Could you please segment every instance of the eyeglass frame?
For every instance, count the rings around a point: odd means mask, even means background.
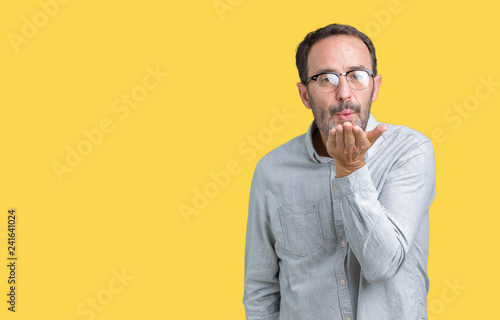
[[[317,82],[316,81],[318,77],[324,74],[332,74],[336,75],[339,79],[339,83],[340,81],[340,76],[342,75],[346,76],[346,83],[347,81],[349,87],[353,90],[363,90],[367,88],[367,87],[360,89],[356,89],[352,88],[349,84],[349,82],[347,79],[347,75],[352,72],[357,71],[363,71],[367,72],[369,76],[374,76],[374,72],[372,70],[364,69],[360,69],[362,68],[358,69],[355,69],[348,71],[344,73],[330,72],[322,72],[312,76],[306,79],[306,86],[313,79],[316,83],[317,87],[319,91],[325,93],[333,92],[338,88],[338,84],[336,87],[333,91],[325,92],[321,91]]]

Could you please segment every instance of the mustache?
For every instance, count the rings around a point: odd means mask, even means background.
[[[356,113],[361,113],[361,109],[360,105],[356,104],[354,104],[350,101],[342,101],[338,106],[332,107],[329,108],[329,112],[331,116],[335,115],[337,113],[341,112],[345,110],[350,110]]]

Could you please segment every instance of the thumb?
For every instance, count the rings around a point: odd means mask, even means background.
[[[373,145],[380,136],[387,130],[387,126],[384,124],[380,124],[371,131],[367,132],[366,136],[367,138],[371,143]]]

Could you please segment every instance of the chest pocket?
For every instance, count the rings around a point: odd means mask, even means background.
[[[316,204],[306,204],[308,205],[285,206],[278,209],[284,236],[285,246],[287,249],[300,256],[305,256],[315,251],[323,246],[323,240],[322,236],[318,209]]]

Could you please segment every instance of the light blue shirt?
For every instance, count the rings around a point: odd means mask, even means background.
[[[248,320],[422,320],[427,319],[426,303],[429,286],[427,267],[429,228],[428,211],[435,195],[435,165],[432,144],[427,137],[405,126],[388,125],[388,129],[365,154],[365,166],[343,178],[336,178],[334,160],[319,156],[313,148],[312,133],[316,128],[314,121],[306,134],[299,136],[270,152],[258,162],[253,178],[250,195],[245,257],[245,282],[244,303]],[[366,128],[368,132],[379,124],[371,115]]]

